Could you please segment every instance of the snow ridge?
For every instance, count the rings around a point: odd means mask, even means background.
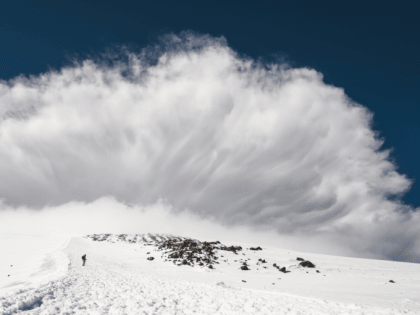
[[[244,249],[240,246],[229,246],[224,245],[218,241],[208,242],[206,241],[202,242],[196,239],[181,237],[165,234],[122,234],[118,235],[108,234],[94,234],[84,237],[95,241],[102,242],[104,241],[112,243],[119,242],[134,244],[143,244],[147,246],[155,246],[157,251],[164,251],[161,255],[165,262],[169,261],[178,266],[187,265],[192,267],[196,266],[203,266],[211,269],[215,269],[215,264],[227,263],[229,258],[219,255],[221,251],[230,252],[236,255]],[[246,259],[242,257],[234,261],[238,264],[240,270],[251,270],[249,263],[250,258]],[[290,265],[289,268],[297,268],[304,267],[313,268],[316,266],[311,262],[298,257],[295,259],[302,262],[298,265]],[[256,265],[261,267],[267,269],[269,265],[266,259],[258,258]],[[281,267],[274,262],[273,267],[279,271],[286,273],[291,272],[286,270],[286,267]],[[255,248],[251,247],[246,249],[246,251],[263,251],[259,246]],[[242,256],[247,256],[247,253],[242,252]],[[148,260],[153,260],[155,257],[149,257]]]

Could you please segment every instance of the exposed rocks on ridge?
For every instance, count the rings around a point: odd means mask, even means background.
[[[240,258],[241,256],[236,260],[230,261],[222,255],[219,255],[220,251],[226,251],[237,255],[243,250],[241,246],[224,246],[220,241],[204,242],[194,239],[189,238],[160,235],[138,235],[140,234],[132,235],[123,234],[119,235],[105,234],[96,234],[86,236],[96,241],[105,241],[113,243],[117,242],[136,243],[140,243],[144,246],[156,246],[155,251],[162,251],[161,257],[164,262],[171,262],[177,266],[195,266],[206,267],[210,269],[215,269],[216,264],[225,263],[240,264],[238,269],[245,271],[251,270],[249,263],[250,258]],[[292,269],[298,267],[315,268],[313,263],[298,256],[295,260],[300,261],[299,265],[291,265]],[[259,270],[258,266],[265,269],[270,268],[266,259],[258,258],[256,263],[257,267],[256,270]],[[275,263],[271,265],[280,272],[287,273],[286,267],[281,267]],[[262,251],[262,248],[260,246],[248,248],[252,251]],[[151,261],[156,258],[148,256],[147,260]],[[243,255],[247,256],[246,252],[242,252]],[[147,254],[151,254],[150,250]]]

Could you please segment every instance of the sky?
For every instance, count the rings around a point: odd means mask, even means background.
[[[372,258],[420,262],[419,187],[415,177],[420,171],[417,135],[420,131],[418,85],[420,43],[416,39],[420,26],[411,1],[392,6],[354,2],[339,5],[333,2],[285,1],[213,1],[206,5],[193,1],[79,1],[60,3],[49,1],[16,1],[4,4],[0,13],[0,35],[2,42],[0,68],[0,169],[1,227],[11,231],[42,230],[84,233],[115,231],[141,233],[138,229],[161,229],[175,233],[218,231],[232,236],[265,233],[265,239],[307,250]]]

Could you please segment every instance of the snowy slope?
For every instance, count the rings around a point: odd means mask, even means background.
[[[211,246],[242,246],[242,251],[214,250],[213,269],[206,263],[201,266],[197,263],[183,264],[183,259],[174,263],[168,256],[176,250],[158,248],[162,241],[171,240],[181,243],[186,238],[175,238],[169,235],[103,235],[72,238],[64,250],[68,257],[68,273],[35,288],[22,289],[0,297],[0,314],[160,314],[396,314],[420,314],[420,265],[415,264],[301,253],[262,246],[262,250],[248,250],[256,244],[230,244],[221,240]],[[316,268],[301,267],[298,257],[311,261]],[[83,268],[81,258],[83,254],[87,255],[87,263]],[[273,264],[286,268],[286,273],[281,272]],[[245,261],[250,270],[240,270]],[[194,240],[199,245],[204,243]]]
[[[62,251],[70,241],[69,235],[63,234],[59,235],[25,234],[0,233],[0,251],[1,255],[0,264],[0,296],[9,291],[38,285],[52,280],[67,273],[67,254]]]

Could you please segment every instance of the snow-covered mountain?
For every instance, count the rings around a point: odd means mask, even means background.
[[[221,240],[201,241],[197,239],[158,234],[94,234],[81,237],[73,237],[49,257],[51,272],[55,271],[53,279],[45,279],[34,286],[13,291],[13,286],[9,284],[10,290],[0,297],[0,314],[193,314],[400,314],[420,314],[420,265],[416,264],[305,253],[262,246],[257,244],[234,244]],[[82,266],[81,256],[86,254],[86,265]],[[48,270],[44,263],[43,270]],[[11,270],[9,276],[14,276]]]

